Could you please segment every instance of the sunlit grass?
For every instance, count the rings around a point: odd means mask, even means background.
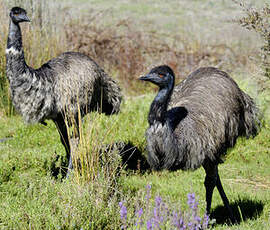
[[[187,209],[186,198],[188,193],[194,192],[199,202],[199,211],[201,215],[205,213],[205,192],[203,183],[205,174],[202,168],[192,172],[187,171],[167,172],[135,171],[125,170],[116,152],[102,153],[103,148],[116,142],[132,143],[146,156],[145,147],[146,143],[144,134],[147,127],[147,115],[154,93],[139,81],[137,89],[147,94],[137,97],[125,96],[119,115],[107,116],[93,113],[86,116],[81,126],[82,133],[74,162],[75,168],[68,180],[52,177],[51,173],[54,167],[61,167],[61,161],[56,162],[58,155],[64,157],[65,151],[60,141],[59,135],[53,122],[49,121],[47,127],[40,124],[26,126],[19,115],[14,115],[8,95],[8,86],[5,74],[5,60],[4,55],[6,43],[8,20],[8,8],[14,1],[0,1],[1,22],[0,27],[0,53],[0,154],[0,229],[117,229],[121,226],[118,201],[125,200],[131,208],[144,201],[145,186],[151,183],[153,196],[161,195],[170,205]],[[58,26],[82,14],[104,10],[110,10],[102,19],[106,27],[127,17],[142,31],[159,31],[161,38],[172,42],[171,37],[177,35],[178,39],[174,45],[187,53],[208,53],[214,46],[218,54],[211,63],[220,63],[249,95],[253,97],[264,115],[263,126],[259,135],[253,139],[239,139],[235,147],[228,153],[225,163],[219,166],[220,176],[226,193],[234,208],[239,209],[244,219],[239,225],[229,226],[224,220],[223,204],[216,189],[214,192],[212,208],[219,223],[213,229],[261,230],[270,228],[270,175],[269,171],[270,159],[270,113],[269,109],[270,97],[268,82],[262,81],[263,75],[256,66],[254,59],[258,54],[258,48],[261,42],[256,35],[250,34],[227,21],[240,12],[231,1],[172,1],[165,6],[164,0],[142,2],[134,1],[95,1],[81,0],[80,4],[72,0],[64,2],[69,6],[50,19],[57,22],[56,26],[45,32],[36,22],[23,25],[23,36],[26,60],[29,65],[38,67],[61,52],[72,49],[63,38]],[[167,61],[170,57],[165,55],[152,60],[146,60],[152,65]],[[207,54],[198,64],[203,65],[209,63]],[[108,72],[117,78],[117,70],[107,68]],[[120,83],[125,86],[125,94],[129,93],[129,82]],[[191,62],[187,62],[191,69],[199,67]],[[174,70],[182,75],[184,66]],[[251,1],[257,5],[266,1]],[[50,7],[48,14],[58,7]],[[66,21],[61,19],[64,14]]]
[[[20,117],[2,118],[0,123],[2,132],[1,138],[13,137],[0,144],[0,173],[1,209],[6,211],[0,213],[0,226],[11,228],[27,227],[30,223],[33,228],[45,228],[60,227],[70,229],[77,227],[89,228],[90,221],[96,229],[118,229],[120,225],[119,201],[125,200],[130,208],[135,207],[138,201],[143,202],[142,195],[146,185],[151,184],[154,197],[159,194],[169,204],[186,209],[186,197],[188,193],[194,192],[199,203],[199,212],[201,216],[205,211],[205,194],[203,182],[205,174],[202,168],[192,172],[179,171],[175,172],[148,172],[142,173],[122,170],[120,165],[120,175],[113,170],[119,167],[119,162],[117,158],[108,159],[103,166],[98,165],[98,162],[94,162],[92,172],[99,172],[99,177],[91,178],[91,170],[86,163],[89,159],[95,160],[102,146],[119,141],[130,141],[144,152],[145,145],[144,132],[147,126],[147,112],[154,95],[125,100],[119,115],[106,116],[95,113],[88,115],[83,124],[83,139],[78,151],[85,163],[85,171],[80,167],[78,171],[74,171],[69,180],[51,179],[49,166],[55,159],[55,155],[64,155],[64,148],[60,142],[58,133],[53,123],[49,122],[47,127],[40,125],[26,126]],[[268,170],[269,160],[269,147],[270,132],[269,127],[263,127],[259,135],[251,140],[239,139],[235,148],[230,151],[224,164],[220,165],[219,169],[222,182],[225,190],[231,202],[243,210],[243,216],[247,215],[247,209],[254,210],[259,213],[249,214],[246,220],[237,226],[230,226],[230,229],[258,229],[262,226],[269,227],[270,195],[269,191],[270,181]],[[215,189],[212,207],[218,218],[223,210],[219,211],[223,204],[217,191]],[[227,223],[217,225],[214,229],[228,229]],[[109,169],[108,174],[101,174],[104,169]]]

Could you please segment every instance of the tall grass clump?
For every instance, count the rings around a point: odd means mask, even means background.
[[[94,113],[89,117],[90,121],[88,120],[87,124],[84,126],[80,118],[78,126],[79,127],[75,127],[75,123],[68,131],[69,139],[71,146],[71,152],[73,160],[74,170],[73,175],[77,182],[78,183],[90,182],[93,184],[99,184],[99,187],[103,187],[103,189],[110,188],[114,185],[116,185],[117,178],[121,163],[121,159],[118,151],[114,148],[111,135],[116,127],[113,125],[104,129],[101,124],[104,117],[98,113]],[[74,130],[79,129],[80,136],[76,138],[72,137],[75,135]],[[111,119],[117,119],[116,117]]]
[[[143,116],[148,108],[148,103],[145,103],[145,98],[141,98],[137,99],[128,99],[122,103],[121,110],[119,114],[107,116],[98,112],[93,112],[85,116],[83,123],[81,120],[79,115],[79,123],[77,128],[75,120],[69,117],[69,122],[66,118],[66,122],[72,126],[68,131],[69,141],[71,145],[71,150],[72,158],[74,159],[73,164],[75,168],[73,173],[78,183],[85,182],[98,183],[102,183],[108,187],[112,186],[117,184],[118,179],[121,174],[122,170],[127,168],[133,170],[144,170],[149,167],[143,154],[145,143],[144,135],[146,122],[146,117]],[[80,134],[80,137],[76,136],[76,132]],[[138,121],[137,117],[141,117],[142,118]],[[147,97],[147,102],[150,98],[152,97]]]
[[[82,115],[79,109],[78,117],[75,117],[67,111],[64,112],[65,121],[68,128],[68,136],[73,162],[73,168],[72,173],[75,180],[78,184],[88,183],[97,184],[99,188],[108,189],[117,189],[117,181],[122,168],[121,163],[121,158],[120,153],[122,149],[116,143],[120,138],[117,140],[117,134],[119,131],[119,123],[120,118],[116,115],[106,116],[98,111],[87,114],[84,118],[84,122],[82,122]],[[78,103],[78,108],[82,107]],[[123,149],[125,146],[123,143]]]
[[[135,207],[128,207],[127,202],[123,201],[119,202],[119,212],[122,224],[120,229],[145,229],[149,230],[162,229],[173,229],[184,230],[207,229],[209,224],[209,216],[205,214],[203,217],[200,217],[198,210],[198,203],[195,198],[195,194],[193,193],[188,194],[187,205],[188,203],[188,209],[184,211],[174,205],[170,204],[162,199],[162,197],[158,195],[155,198],[153,203],[151,200],[151,185],[147,185],[145,195],[141,200],[136,202],[137,206]]]
[[[6,76],[6,66],[5,57],[6,43],[8,34],[9,16],[10,9],[14,6],[19,6],[25,8],[31,21],[30,23],[25,23],[21,25],[22,29],[23,43],[25,58],[28,65],[34,68],[38,68],[39,67],[50,59],[65,51],[66,47],[65,37],[61,34],[63,29],[60,24],[65,22],[65,13],[60,3],[53,1],[36,1],[14,0],[8,1],[4,0],[0,0],[0,33],[1,37],[0,42],[0,110],[4,111],[4,114],[9,115],[13,114],[14,110],[11,103],[8,90],[9,85]]]

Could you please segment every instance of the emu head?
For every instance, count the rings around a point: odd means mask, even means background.
[[[28,22],[30,21],[27,15],[27,14],[26,10],[23,9],[19,7],[13,7],[10,12],[10,17],[13,22],[17,24],[23,22]]]
[[[148,74],[139,78],[139,80],[148,81],[149,81],[158,86],[160,87],[158,88],[165,88],[170,87],[168,88],[173,88],[174,84],[175,76],[173,71],[169,66],[165,65],[161,65],[161,66],[154,67]]]

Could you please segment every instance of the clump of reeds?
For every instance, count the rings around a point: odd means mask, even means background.
[[[117,127],[107,127],[106,130],[102,129],[101,125],[103,117],[96,114],[96,116],[92,115],[89,119],[92,119],[87,122],[87,126],[83,127],[82,121],[80,119],[78,128],[80,131],[80,137],[74,142],[71,136],[73,135],[70,131],[69,133],[71,144],[71,153],[73,158],[74,166],[74,176],[79,183],[82,182],[100,183],[108,188],[112,186],[116,182],[118,177],[118,173],[121,167],[121,160],[118,150],[113,148],[113,143],[104,144],[108,142],[108,137],[113,131]],[[103,151],[106,145],[107,151]],[[116,119],[115,117],[111,119]]]
[[[79,184],[90,183],[96,188],[100,189],[100,192],[105,192],[117,190],[118,185],[117,182],[120,175],[122,167],[121,158],[119,151],[121,151],[113,143],[114,139],[112,136],[117,128],[117,116],[110,116],[106,119],[112,119],[116,122],[110,122],[111,125],[107,125],[104,129],[104,124],[105,116],[95,112],[86,116],[84,122],[83,122],[81,113],[79,109],[78,117],[75,117],[70,114],[67,107],[67,111],[64,114],[66,126],[68,127],[68,136],[73,164],[73,169],[68,172],[71,178],[73,178],[75,182]],[[52,168],[52,173],[64,172],[62,176],[64,176],[67,169],[67,163],[68,159],[64,159],[62,165],[58,165],[58,169]],[[59,156],[57,160],[62,160]],[[78,108],[80,108],[79,103]]]

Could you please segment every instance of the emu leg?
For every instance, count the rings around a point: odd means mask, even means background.
[[[63,118],[60,118],[54,121],[58,130],[62,144],[64,145],[66,152],[66,156],[68,160],[69,158],[68,169],[67,176],[68,178],[69,171],[73,168],[72,163],[72,158],[70,152],[70,145],[68,137],[68,133],[67,128],[65,122]]]
[[[210,161],[207,161],[203,166],[205,170],[206,173],[205,182],[204,182],[206,190],[206,201],[207,205],[206,208],[207,214],[210,214],[211,204],[213,191],[216,185],[218,190],[224,204],[224,205],[228,211],[230,216],[230,219],[232,223],[236,223],[236,220],[234,216],[228,200],[223,188],[221,182],[218,172],[218,166],[214,163]]]
[[[72,162],[72,156],[75,156],[79,142],[80,135],[79,124],[78,116],[73,115],[75,116],[74,117],[71,122],[72,126],[73,126],[73,130],[72,134],[70,138],[70,152],[69,165],[69,169],[70,171],[73,167]]]
[[[234,216],[230,205],[226,195],[225,193],[222,185],[221,182],[219,175],[220,174],[217,174],[217,178],[216,185],[220,195],[223,201],[224,205],[227,209],[229,213],[231,222],[234,223],[236,223],[236,220]]]
[[[213,191],[216,185],[217,177],[217,166],[208,162],[203,165],[203,166],[205,170],[206,174],[205,180],[204,183],[206,191],[206,211],[209,216],[210,214],[211,205],[212,199]]]

